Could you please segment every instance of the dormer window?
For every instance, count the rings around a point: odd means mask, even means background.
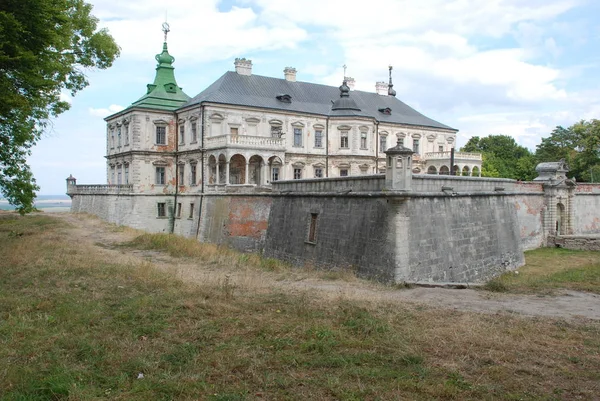
[[[292,98],[290,95],[286,94],[280,94],[276,96],[276,99],[282,102],[286,103],[290,103],[292,102]]]
[[[380,108],[379,111],[380,112],[386,115],[391,115],[392,109],[388,107],[389,108]]]
[[[176,93],[177,89],[177,86],[173,83],[169,83],[164,85],[165,91],[169,93]]]

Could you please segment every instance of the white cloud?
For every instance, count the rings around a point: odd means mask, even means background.
[[[91,108],[93,107],[88,108],[89,114],[96,117],[101,117],[103,118],[115,113],[116,113],[124,109],[125,107],[119,105],[113,104],[112,104],[107,108]]]
[[[257,50],[274,50],[286,48],[293,48],[307,37],[307,32],[291,23],[283,23],[279,20],[273,21],[260,19],[251,7],[233,7],[228,11],[222,12],[217,9],[218,1],[212,0],[195,1],[187,0],[174,0],[169,3],[168,21],[172,31],[168,34],[169,51],[177,57],[198,62],[205,62],[227,59]],[[152,0],[143,2],[128,0],[120,1],[118,5],[106,0],[96,0],[95,11],[100,19],[102,26],[108,27],[117,42],[122,48],[122,54],[131,57],[146,59],[159,52],[163,37],[161,26],[164,21],[165,2]]]

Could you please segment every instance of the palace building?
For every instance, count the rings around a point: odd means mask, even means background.
[[[376,93],[353,90],[354,80],[346,76],[340,88],[296,80],[296,68],[286,67],[283,79],[253,75],[251,59],[235,59],[235,71],[229,71],[192,99],[176,83],[173,64],[176,59],[168,53],[166,30],[162,53],[158,54],[155,79],[143,96],[124,110],[107,117],[107,180],[109,185],[132,185],[135,193],[169,193],[175,190],[188,193],[222,191],[227,186],[269,188],[271,182],[281,180],[370,175],[385,172],[385,151],[399,142],[414,151],[413,174],[447,174],[451,172],[450,155],[455,144],[457,130],[424,116],[398,99],[392,83],[392,67],[389,68],[389,83],[376,82]],[[454,175],[481,176],[481,154],[455,152]]]

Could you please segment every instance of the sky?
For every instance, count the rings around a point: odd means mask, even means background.
[[[143,95],[147,84],[153,82],[156,64],[154,56],[161,51],[163,39],[161,24],[167,19],[171,29],[168,38],[169,51],[175,58],[175,72],[178,83],[188,95],[194,97],[228,70],[234,70],[233,62],[237,56],[253,60],[253,74],[283,78],[283,69],[288,66],[297,68],[297,80],[339,86],[343,78],[343,65],[347,66],[347,75],[356,79],[356,89],[375,92],[375,81],[388,81],[388,64],[393,66],[394,87],[398,98],[427,116],[459,130],[456,145],[463,146],[471,136],[506,134],[531,150],[558,125],[568,126],[583,119],[600,118],[600,26],[597,22],[600,6],[599,0],[372,0],[364,2],[333,0],[144,0],[87,0],[94,5],[93,13],[99,20],[99,28],[107,28],[121,48],[121,55],[109,70],[87,70],[90,85],[72,99],[65,94],[72,108],[54,120],[51,127],[35,147],[29,160],[42,195],[61,194],[66,191],[65,178],[73,173],[79,184],[102,184],[106,182],[105,158],[106,130],[103,118],[126,107]]]

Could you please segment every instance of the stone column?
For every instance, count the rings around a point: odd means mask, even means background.
[[[244,184],[249,184],[249,170],[250,164],[249,159],[246,159],[245,172],[245,179]]]
[[[219,162],[217,159],[216,166],[216,184],[220,184],[220,173]],[[210,175],[210,172],[209,173]]]
[[[259,167],[259,180],[257,180],[257,184],[261,186],[267,185],[266,184],[265,164],[264,161],[261,161]]]
[[[227,185],[231,184],[229,183],[230,167],[230,163],[228,160],[226,163],[226,169],[225,184]]]

